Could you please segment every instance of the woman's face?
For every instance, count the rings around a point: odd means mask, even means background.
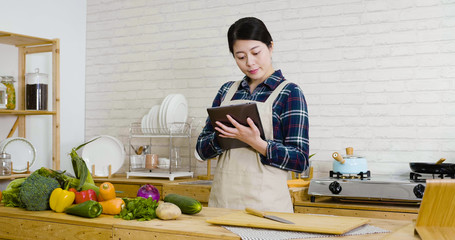
[[[272,57],[273,45],[269,48],[267,45],[260,41],[254,40],[236,40],[233,46],[234,57],[238,66],[242,72],[246,75],[252,80],[261,82],[265,80],[274,73],[271,57]]]

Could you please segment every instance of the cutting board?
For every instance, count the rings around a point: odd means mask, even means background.
[[[268,219],[255,216],[242,211],[233,213],[213,218],[207,219],[206,221],[213,224],[245,227],[258,228],[281,230],[285,230],[307,232],[331,234],[342,234],[365,224],[369,221],[368,219],[353,217],[334,216],[291,213],[265,212],[268,215],[272,215],[280,217],[295,223],[296,224],[286,224]]]
[[[455,179],[428,179],[426,182],[425,192],[420,206],[415,228],[420,237],[424,240],[443,239],[454,239],[455,229],[455,203],[454,199],[455,193]]]

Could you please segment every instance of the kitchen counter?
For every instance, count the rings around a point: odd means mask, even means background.
[[[419,207],[418,205],[388,204],[382,203],[363,203],[341,202],[329,197],[318,197],[315,202],[311,202],[308,193],[308,187],[289,188],[296,214],[297,213],[327,214],[332,215],[362,217],[404,220],[416,220]],[[95,183],[98,185],[106,181],[113,183],[118,192],[118,197],[135,197],[139,188],[144,184],[153,184],[159,191],[162,199],[166,194],[175,193],[195,198],[203,204],[203,206],[207,206],[211,188],[210,181],[193,178],[180,178],[173,181],[166,179],[155,178],[133,177],[127,178],[123,176],[117,176],[110,178],[95,178]]]
[[[164,221],[156,219],[149,221],[124,220],[115,218],[112,216],[102,214],[100,217],[92,219],[83,218],[62,213],[55,213],[51,211],[27,211],[23,209],[0,206],[0,238],[17,239],[124,239],[184,239],[188,240],[197,239],[240,239],[238,236],[220,226],[210,224],[206,222],[206,219],[231,213],[238,210],[223,209],[217,208],[205,208],[199,213],[195,215],[183,215],[176,220],[172,220]],[[335,239],[339,240],[350,239],[383,239],[383,238],[400,240],[407,239],[420,239],[414,235],[412,221],[407,221],[384,219],[370,219],[369,224],[386,229],[392,233],[375,234],[328,238],[311,238],[314,239]]]

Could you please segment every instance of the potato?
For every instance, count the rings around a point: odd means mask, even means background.
[[[180,208],[176,205],[172,203],[168,202],[160,202],[156,210],[156,213],[157,217],[163,220],[170,220],[175,219],[181,215],[182,214]]]

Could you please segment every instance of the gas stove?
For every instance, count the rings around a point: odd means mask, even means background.
[[[417,182],[425,182],[427,178],[428,179],[442,179],[446,178],[455,179],[455,173],[434,174],[420,173],[414,172],[410,172],[410,179]]]
[[[399,202],[416,203],[420,203],[424,193],[425,187],[425,180],[422,178],[418,180],[404,177],[394,176],[371,176],[369,170],[368,173],[363,173],[355,175],[342,175],[331,172],[328,178],[316,179],[312,179],[310,182],[308,193],[311,197],[311,201],[314,202],[316,197],[321,196],[326,196],[344,199],[368,201]]]

